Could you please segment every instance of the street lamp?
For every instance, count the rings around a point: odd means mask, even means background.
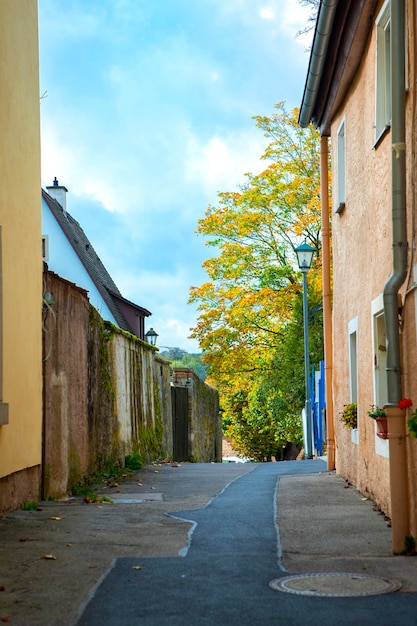
[[[156,344],[157,337],[160,336],[154,331],[155,330],[151,327],[147,332],[145,335],[146,341],[152,345],[153,346],[157,345]]]
[[[311,405],[310,376],[309,350],[308,335],[308,309],[307,286],[307,274],[310,269],[315,249],[309,246],[306,242],[295,249],[299,268],[303,276],[303,310],[304,332],[305,381],[305,391],[306,395],[305,406],[305,411],[306,427],[305,431],[306,451],[307,458],[313,458],[312,414]]]

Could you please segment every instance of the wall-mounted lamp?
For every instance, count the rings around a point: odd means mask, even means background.
[[[43,300],[46,305],[51,306],[56,303],[55,302],[54,297],[52,293],[48,291],[45,291],[43,295]]]
[[[145,333],[145,338],[147,342],[154,346],[156,345],[156,341],[158,336],[159,336],[152,327],[147,331],[146,335]]]

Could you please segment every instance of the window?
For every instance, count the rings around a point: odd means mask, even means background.
[[[357,340],[358,318],[355,318],[349,322],[348,330],[349,334],[349,365],[350,387],[350,403],[356,403],[358,398],[357,355]]]
[[[357,341],[358,319],[357,317],[350,321],[348,326],[349,340],[349,368],[350,390],[350,403],[357,403],[358,399],[358,385],[357,362]],[[351,434],[352,442],[357,444],[359,443],[358,430],[357,428],[352,430]]]
[[[339,127],[337,134],[337,205],[336,212],[339,213],[345,208],[346,185],[346,166],[345,143],[345,121],[343,120]]]
[[[386,339],[384,313],[382,311],[374,316],[374,357],[375,379],[375,404],[382,407],[387,401],[387,384],[386,361]]]
[[[42,258],[44,262],[48,262],[49,260],[49,238],[46,234],[45,236],[42,236]]]
[[[376,99],[375,126],[376,142],[391,124],[391,79],[390,58],[391,54],[390,31],[390,0],[386,0],[376,20]]]
[[[387,402],[388,394],[386,364],[386,340],[385,323],[383,307],[383,296],[381,295],[372,302],[373,343],[374,389],[374,404],[380,407],[384,406]],[[376,453],[386,457],[389,457],[389,451],[388,440],[381,439],[375,436],[375,449]],[[375,433],[376,431],[376,423],[375,425]]]

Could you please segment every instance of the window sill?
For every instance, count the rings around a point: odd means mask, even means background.
[[[376,139],[374,143],[372,148],[375,149],[380,145],[385,137],[389,132],[391,127],[389,123],[388,125],[386,125],[382,131]]]

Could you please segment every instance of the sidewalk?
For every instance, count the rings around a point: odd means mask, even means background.
[[[81,498],[60,502],[41,503],[37,511],[14,511],[0,522],[0,589],[0,616],[19,626],[64,626],[74,624],[81,608],[117,557],[175,557],[187,544],[190,524],[165,515],[169,512],[202,508],[231,482],[257,467],[253,464],[169,464],[147,467],[126,479],[98,491],[113,499],[113,504],[85,504]],[[402,591],[417,591],[417,558],[391,556],[391,532],[383,518],[353,487],[345,488],[345,482],[334,474],[324,471],[316,474],[280,476],[278,482],[278,523],[282,554],[282,564],[290,573],[349,572],[368,574],[396,579],[402,583]],[[281,467],[290,470],[292,464],[284,463]],[[326,467],[321,461],[317,461],[319,470]]]
[[[401,592],[417,591],[417,557],[392,556],[391,531],[383,515],[374,509],[374,504],[332,471],[305,476],[288,476],[279,479],[278,494],[278,523],[283,553],[283,565],[292,574],[300,573],[339,572],[372,575],[397,580],[402,583]]]

